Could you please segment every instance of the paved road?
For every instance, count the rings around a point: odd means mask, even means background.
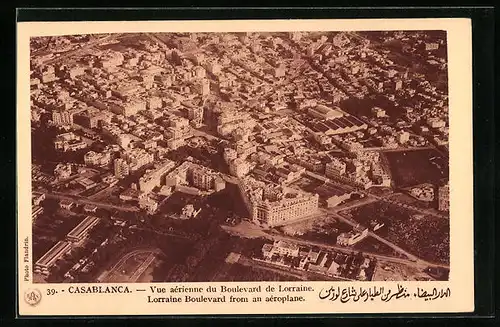
[[[402,152],[413,151],[426,150],[435,149],[435,147],[433,146],[423,146],[421,147],[398,147],[394,148],[380,147],[372,147],[364,148],[363,151],[371,151],[390,152]]]
[[[365,197],[359,200],[342,205],[330,208],[330,210],[337,212],[348,210],[371,203],[378,201],[377,199],[371,196],[365,196]]]
[[[267,264],[253,260],[247,258],[242,256],[239,260],[238,263],[243,265],[246,266],[253,267],[269,271],[285,276],[289,277],[293,277],[302,280],[308,280],[306,276],[303,274],[297,273],[287,268],[280,268],[272,266],[269,264]]]
[[[59,194],[53,193],[45,193],[47,198],[57,199],[60,200],[64,199],[72,201],[78,204],[87,204],[94,205],[101,208],[108,209],[112,209],[120,211],[131,212],[137,212],[140,210],[135,207],[123,205],[116,205],[108,203],[96,201],[89,200],[88,198],[85,198],[75,195]],[[35,194],[43,194],[40,192],[32,192]]]
[[[313,172],[306,170],[305,174],[311,177],[322,181],[325,183],[330,183],[334,185],[338,186],[343,189],[346,189],[352,191],[356,190],[359,191],[358,188],[354,187],[353,185],[349,185],[343,182],[336,181],[335,179],[331,179]]]
[[[166,236],[168,236],[180,238],[186,240],[193,240],[188,236],[181,235],[174,233],[163,232],[149,228],[144,228],[135,226],[131,226],[130,228],[136,230],[140,230],[155,233],[159,235]]]

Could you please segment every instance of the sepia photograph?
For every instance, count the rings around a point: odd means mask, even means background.
[[[144,282],[352,280],[366,281],[447,280],[449,269],[448,97],[446,31],[399,31],[374,32],[192,33],[123,33],[33,37],[30,42],[33,253],[35,282]]]
[[[231,21],[170,22],[22,23],[19,35],[18,172],[18,222],[20,303],[26,314],[175,314],[379,312],[443,312],[473,309],[472,200],[471,89],[470,22],[466,20],[352,20],[243,21],[237,26]]]

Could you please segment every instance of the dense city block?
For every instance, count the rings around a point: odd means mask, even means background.
[[[440,31],[227,33],[140,33],[81,35],[31,38],[31,121],[33,246],[35,282],[129,282],[358,280],[447,280],[449,271],[448,88],[446,32]]]

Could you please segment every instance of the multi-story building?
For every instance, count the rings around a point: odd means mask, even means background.
[[[152,214],[156,212],[159,206],[158,202],[148,196],[144,196],[140,197],[138,202],[139,206],[141,209],[145,209],[149,214]]]
[[[181,128],[188,127],[189,123],[189,120],[186,119],[181,117],[175,116],[170,116],[169,119],[169,126],[175,128]]]
[[[447,181],[447,183],[443,185],[438,188],[438,209],[441,211],[449,211],[449,184]]]
[[[55,175],[56,180],[60,180],[65,179],[71,176],[72,170],[72,168],[71,164],[58,163],[54,170],[54,177]]]
[[[146,110],[146,101],[138,99],[132,99],[125,104],[123,108],[123,113],[121,113],[125,116],[129,116],[137,114],[140,111]]]
[[[175,150],[184,145],[185,145],[185,139],[181,137],[179,138],[172,138],[167,140],[167,145],[170,150]]]
[[[114,175],[118,178],[123,178],[128,175],[129,175],[129,166],[127,162],[123,159],[122,158],[118,158],[114,160]]]
[[[214,179],[214,175],[209,171],[208,170],[201,167],[193,167],[195,168],[191,169],[191,174],[192,184],[196,187],[203,190],[208,190],[212,188]]]
[[[100,67],[106,68],[115,67],[122,64],[124,60],[124,57],[122,53],[109,51],[100,56],[99,59],[98,63]]]
[[[446,125],[445,121],[441,119],[433,117],[427,119],[427,124],[432,128],[436,128],[434,129],[445,127]]]
[[[196,66],[193,70],[193,76],[197,78],[205,78],[206,76],[206,70],[201,66]]]
[[[326,164],[325,167],[325,174],[327,177],[336,176],[340,176],[345,175],[346,171],[346,166],[345,162],[337,158],[332,158],[332,161]]]
[[[43,67],[40,72],[39,77],[43,84],[44,83],[49,83],[54,81],[58,79],[57,78],[55,74],[55,69],[54,67],[50,65],[47,65]]]
[[[98,111],[98,110],[94,108],[94,110],[89,110],[86,112],[78,114],[74,116],[74,122],[85,127],[90,128],[96,128],[99,126],[99,122],[104,121],[109,123],[111,119],[111,114],[104,112]]]
[[[251,215],[253,222],[259,225],[267,226],[271,227],[285,224],[298,219],[315,214],[318,209],[319,195],[304,192],[287,187],[283,187],[279,185],[270,185],[263,182],[257,181],[252,178],[246,178],[239,186]]]
[[[188,117],[192,125],[196,128],[202,127],[201,126],[203,122],[203,118],[204,112],[203,107],[192,107],[188,108]]]
[[[374,184],[387,187],[390,187],[391,183],[391,179],[389,174],[385,171],[381,165],[374,163],[371,166],[371,176],[374,183]]]
[[[107,166],[111,161],[111,153],[109,152],[97,153],[93,151],[88,151],[84,156],[84,160],[85,164],[89,166],[102,167]]]
[[[169,171],[173,169],[175,165],[174,161],[167,160],[162,163],[158,165],[155,169],[148,171],[139,179],[139,190],[143,192],[148,193],[152,191],[156,187],[161,185],[163,179]]]
[[[206,167],[195,164],[190,164],[187,177],[192,185],[197,188],[206,191],[211,190],[220,191],[225,188],[225,182],[218,173]]]
[[[89,145],[88,144],[82,141],[80,137],[71,132],[67,133],[63,134],[57,135],[55,140],[54,141],[54,146],[56,150],[60,150],[64,152],[69,151],[74,151],[85,148]]]
[[[378,118],[381,118],[386,116],[386,111],[383,109],[379,107],[373,107],[371,110],[373,115]]]
[[[262,249],[263,255],[266,258],[270,258],[275,254],[279,255],[284,256],[298,257],[300,249],[298,245],[287,241],[281,240],[277,240],[272,244],[265,244]]]
[[[155,109],[148,109],[150,110],[143,111],[142,114],[146,117],[150,119],[155,120],[162,117],[163,115],[164,114],[160,111]]]
[[[228,163],[229,167],[229,170],[231,174],[237,177],[241,177],[244,176],[249,173],[252,167],[251,163],[242,158],[236,158]]]
[[[276,226],[308,216],[315,213],[318,208],[318,203],[319,197],[316,193],[315,195],[305,195],[290,199],[286,198],[275,202],[265,201],[261,201],[253,203],[253,208],[252,217],[254,222],[269,226]]]
[[[127,162],[131,172],[137,171],[139,169],[153,162],[154,160],[154,155],[149,153],[143,149],[139,148],[134,148],[127,151],[123,152],[122,158]]]
[[[73,124],[73,117],[74,113],[70,110],[54,110],[52,113],[52,122],[57,126],[72,126]]]
[[[224,150],[223,157],[227,164],[238,157],[238,153],[234,149],[230,148],[225,148]]]
[[[212,74],[217,75],[220,73],[222,68],[221,65],[214,61],[210,61],[212,62],[207,62],[204,67],[205,67],[207,71],[211,72]]]
[[[157,96],[152,96],[154,97],[150,97],[147,101],[147,108],[150,109],[158,109],[162,107],[162,100],[161,98]]]
[[[409,141],[409,133],[405,131],[401,131],[397,134],[398,142],[402,144],[403,144]]]
[[[194,88],[195,92],[203,96],[208,95],[210,92],[210,81],[207,79],[204,78],[199,80],[194,83]]]
[[[430,51],[439,49],[439,43],[431,42],[426,42],[425,45],[425,49],[426,51]]]
[[[135,98],[132,99],[128,100],[127,99],[126,103],[118,101],[108,103],[108,107],[110,111],[116,114],[121,115],[128,117],[136,114],[140,111],[146,110],[146,101]]]
[[[174,139],[183,138],[189,136],[192,130],[188,127],[168,127],[165,131],[164,135],[166,139]]]
[[[310,171],[315,172],[321,172],[325,169],[325,165],[322,161],[317,158],[316,158],[309,156],[288,156],[287,159],[290,163],[293,163],[303,167]]]

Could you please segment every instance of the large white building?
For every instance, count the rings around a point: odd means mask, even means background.
[[[169,171],[175,167],[175,161],[166,160],[166,161],[157,166],[155,169],[146,172],[139,180],[139,190],[143,192],[149,193],[156,187],[161,185],[162,178],[164,178]]]
[[[295,189],[278,185],[269,185],[263,182],[257,181],[252,178],[245,178],[241,183],[240,187],[246,204],[250,212],[253,222],[257,224],[269,227],[283,225],[289,222],[315,214],[317,212],[319,203],[319,195],[308,193]]]

